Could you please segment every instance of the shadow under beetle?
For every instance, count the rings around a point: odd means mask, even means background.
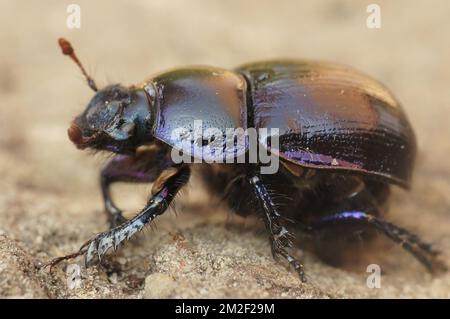
[[[111,229],[97,235],[85,243],[77,253],[55,259],[49,264],[54,265],[64,259],[84,255],[86,267],[98,261],[111,248],[115,249],[166,210],[178,191],[188,182],[192,165],[186,163],[176,164],[171,160],[170,150],[181,141],[170,133],[179,126],[191,129],[193,120],[202,120],[204,128],[215,127],[225,133],[226,128],[278,128],[279,149],[271,149],[271,136],[258,136],[259,145],[277,155],[281,163],[279,171],[271,175],[259,175],[258,164],[200,164],[201,168],[211,191],[221,193],[236,213],[243,215],[256,213],[264,220],[274,257],[282,256],[293,266],[301,280],[305,281],[304,267],[289,251],[293,244],[292,227],[312,233],[327,226],[350,224],[376,229],[407,250],[431,271],[441,266],[437,259],[438,253],[428,244],[406,230],[384,220],[381,216],[381,207],[388,197],[391,183],[409,188],[416,151],[416,139],[409,122],[399,103],[387,89],[371,78],[347,67],[329,63],[299,60],[277,60],[248,64],[231,71],[213,67],[195,67],[181,68],[159,74],[140,84],[127,87],[117,84],[98,90],[93,80],[87,75],[68,41],[59,38],[61,50],[78,64],[92,89],[97,92],[83,113],[73,121],[68,131],[69,138],[80,149],[89,148],[117,153],[101,171],[101,190]],[[140,182],[153,183],[152,196],[142,211],[130,220],[126,220],[114,203],[109,192],[111,184],[116,182]],[[283,207],[278,204],[279,198],[289,198],[289,204]],[[199,144],[200,148],[207,146],[208,142]],[[245,148],[238,151],[245,153]]]

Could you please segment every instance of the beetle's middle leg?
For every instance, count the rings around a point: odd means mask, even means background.
[[[166,157],[166,151],[155,145],[148,148],[138,150],[134,156],[124,155],[117,155],[108,162],[102,170],[100,176],[100,183],[105,209],[110,227],[113,228],[121,224],[127,220],[122,216],[122,212],[115,204],[112,198],[110,190],[112,184],[118,182],[145,183],[150,183],[155,181],[162,171],[168,168],[171,164],[170,160]]]
[[[274,257],[281,256],[285,258],[294,268],[298,274],[302,282],[306,282],[306,279],[303,265],[294,257],[288,253],[287,248],[292,247],[291,237],[293,237],[283,224],[283,218],[278,211],[269,192],[258,174],[256,174],[249,177],[249,181],[253,188],[253,190],[264,213],[264,220],[266,228],[269,233],[269,238],[271,243],[272,253]]]

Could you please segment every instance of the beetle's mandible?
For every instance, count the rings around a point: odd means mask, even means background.
[[[402,246],[431,271],[442,267],[433,248],[406,230],[384,220],[380,208],[386,202],[391,184],[409,188],[416,152],[416,139],[410,124],[400,104],[386,88],[375,80],[348,67],[330,63],[299,60],[275,60],[248,64],[231,71],[214,67],[186,67],[159,74],[137,85],[128,86],[111,85],[99,90],[92,78],[87,75],[68,41],[59,39],[63,53],[70,56],[80,67],[90,86],[96,93],[84,111],[72,123],[68,131],[69,138],[80,149],[89,148],[117,153],[103,169],[100,178],[104,204],[111,228],[86,242],[77,253],[52,260],[52,266],[62,260],[84,254],[87,267],[98,261],[111,248],[115,249],[166,210],[178,191],[189,181],[192,165],[185,163],[177,164],[172,161],[170,152],[180,141],[172,133],[178,126],[192,130],[193,121],[201,120],[205,129],[214,127],[224,134],[227,128],[273,128],[278,130],[279,149],[271,148],[271,134],[258,137],[259,146],[276,155],[281,164],[279,171],[271,175],[260,175],[257,164],[238,164],[202,163],[200,168],[210,191],[222,196],[235,212],[242,215],[257,214],[264,220],[271,246],[273,255],[282,257],[296,270],[301,280],[305,281],[304,266],[291,252],[294,230],[301,230],[314,234],[325,228],[348,225],[377,230]],[[110,185],[116,182],[136,182],[153,183],[152,195],[147,204],[134,218],[126,220],[110,196]],[[289,198],[288,205],[279,205],[280,198]],[[244,147],[237,151],[245,154],[249,150]],[[205,147],[210,141],[202,142],[197,147]]]

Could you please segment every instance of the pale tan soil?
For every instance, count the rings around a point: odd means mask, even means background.
[[[225,226],[229,212],[210,201],[194,182],[178,204],[178,216],[168,213],[159,219],[156,231],[149,230],[106,261],[104,269],[82,269],[82,286],[77,289],[68,290],[62,265],[53,274],[39,270],[41,264],[53,257],[74,251],[91,235],[106,229],[97,181],[99,168],[105,158],[77,151],[67,139],[66,130],[71,118],[82,110],[92,94],[71,62],[61,56],[56,44],[57,37],[64,36],[72,40],[81,58],[101,86],[117,80],[126,84],[138,82],[155,72],[184,64],[208,64],[227,67],[254,60],[283,56],[324,59],[349,64],[370,74],[387,85],[403,103],[418,136],[420,152],[413,188],[410,193],[394,189],[389,219],[414,231],[443,251],[443,259],[450,265],[450,92],[450,26],[448,1],[377,1],[382,10],[382,27],[379,31],[366,29],[366,1],[230,1],[159,1],[105,1],[76,1],[82,7],[82,29],[69,31],[65,26],[67,2],[41,1],[37,2],[1,1],[0,8],[0,297],[44,298],[241,297],[311,298],[398,297],[450,297],[450,273],[432,276],[407,254],[383,239],[364,246],[366,251],[358,260],[354,253],[347,270],[326,265],[310,252],[300,250],[310,281],[301,285],[294,274],[273,260],[260,223],[235,217]],[[120,206],[136,212],[145,202],[150,186],[119,186],[114,189]],[[383,274],[380,289],[367,289],[365,267],[371,262],[381,264]]]

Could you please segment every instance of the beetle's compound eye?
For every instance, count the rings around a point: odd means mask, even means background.
[[[89,104],[85,114],[85,117],[90,130],[102,130],[112,124],[116,117],[121,114],[126,106],[130,104],[132,99],[126,88],[116,85],[105,88],[96,94]]]
[[[107,100],[103,102],[97,103],[89,108],[86,114],[86,119],[89,125],[90,129],[97,130],[103,129],[109,125],[114,120],[116,116],[119,112],[121,107],[120,102],[114,101],[109,101]]]

